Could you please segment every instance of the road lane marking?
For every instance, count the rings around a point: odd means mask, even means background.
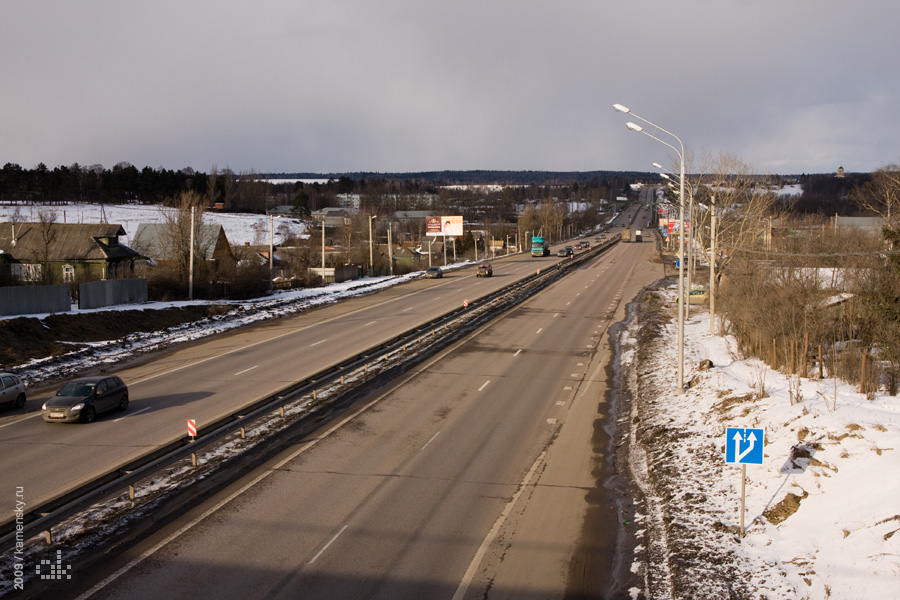
[[[153,407],[147,407],[139,410],[128,414],[124,416],[117,419],[113,420],[113,422],[117,422],[129,417],[133,416],[151,409]]]
[[[520,349],[515,352],[514,357],[519,355],[522,351],[522,349]]]
[[[432,437],[421,449],[423,450],[433,441],[437,438],[440,433],[440,431],[436,433]]]
[[[542,333],[540,332],[544,329],[542,328],[540,328],[536,331],[536,334]]]
[[[555,313],[553,316],[554,318],[559,316],[560,313]]]
[[[490,382],[490,380],[487,380],[478,390],[479,392],[486,388],[487,386]]]
[[[33,413],[28,415],[23,417],[23,418],[8,422],[0,425],[0,429],[12,425],[22,422],[29,418],[41,416],[41,411],[37,411],[39,412]]]
[[[328,340],[320,340],[320,341],[310,344],[310,347],[313,347],[326,342]]]
[[[326,319],[315,324],[302,327],[298,329],[293,329],[277,335],[223,352],[190,362],[185,363],[179,366],[156,373],[143,378],[128,382],[129,385],[141,383],[185,369],[205,363],[234,353],[243,351],[256,346],[270,343],[283,337],[300,333],[305,332],[314,327],[348,317],[365,311],[370,310],[371,306],[365,306],[347,313]],[[377,306],[382,306],[402,299],[407,296],[389,299],[381,303]],[[415,295],[420,294],[420,291],[410,293],[409,295]]]
[[[373,324],[377,323],[377,321],[372,321],[364,325],[363,326],[363,327],[367,327]]]
[[[401,312],[406,312],[412,309],[414,307],[409,307],[407,308],[402,310]]]
[[[248,368],[239,372],[235,373],[235,376],[241,375],[259,367],[256,364],[255,366]]]
[[[328,547],[347,529],[348,525],[344,525],[307,563],[309,565],[313,564]]]
[[[273,474],[279,472],[281,468],[328,437],[347,423],[375,405],[384,396],[379,396],[367,404],[334,425],[319,436],[304,444],[267,470],[262,473],[233,493],[216,504],[188,523],[159,542],[81,595],[75,600],[86,600],[119,578],[157,552],[192,529],[207,518]]]
[[[454,595],[451,600],[462,600],[466,593],[477,571],[484,556],[498,534],[505,521],[511,512],[520,496],[526,488],[546,454],[546,450],[540,454],[519,486],[519,488],[496,521],[473,558]]]

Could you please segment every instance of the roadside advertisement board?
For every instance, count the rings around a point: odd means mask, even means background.
[[[461,237],[463,234],[463,216],[433,216],[431,217],[426,217],[426,236],[444,236]]]

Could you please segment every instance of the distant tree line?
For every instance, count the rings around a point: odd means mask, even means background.
[[[490,184],[511,185],[568,185],[606,179],[623,178],[632,181],[646,179],[650,174],[645,172],[625,171],[544,171],[525,170],[521,171],[497,170],[445,170],[439,171],[391,173],[371,172],[327,173],[267,173],[266,177],[272,179],[341,179],[361,181],[377,180],[407,182],[411,182],[423,187],[428,186],[434,187],[450,185],[486,185]]]
[[[304,213],[335,205],[338,194],[359,194],[364,212],[383,214],[392,210],[454,209],[468,217],[487,210],[493,220],[509,219],[513,204],[544,201],[549,198],[611,201],[628,193],[628,185],[635,182],[658,183],[658,175],[644,172],[608,171],[552,171],[454,170],[399,173],[358,172],[344,173],[276,173],[238,172],[213,166],[207,173],[188,167],[176,170],[146,166],[140,169],[127,162],[121,162],[109,169],[97,164],[86,166],[77,163],[50,169],[44,162],[29,170],[14,163],[6,163],[0,170],[0,202],[53,204],[70,202],[167,204],[184,192],[193,192],[204,198],[210,208],[216,204],[229,211],[261,213],[275,205],[290,205]],[[801,183],[803,195],[781,198],[780,202],[789,213],[858,216],[873,213],[857,201],[860,188],[871,187],[872,173],[848,173],[844,177],[822,174],[769,178],[770,182]],[[510,186],[501,192],[484,189],[449,189],[445,186],[474,186],[492,184]],[[439,207],[422,205],[422,196],[440,195]],[[284,179],[321,180],[317,182],[277,182]]]
[[[188,167],[176,170],[146,167],[139,169],[128,162],[120,162],[110,169],[97,164],[86,166],[77,163],[50,169],[44,162],[29,170],[14,163],[6,163],[0,171],[0,202],[53,204],[70,202],[168,204],[185,192],[197,193],[211,207],[217,204],[228,211],[261,213],[275,205],[290,205],[304,213],[334,205],[338,194],[359,194],[364,211],[382,214],[395,210],[432,209],[433,205],[423,205],[423,195],[441,195],[441,208],[459,208],[471,199],[500,209],[503,214],[493,214],[494,218],[508,218],[513,204],[553,197],[568,199],[576,195],[611,201],[626,193],[629,184],[643,178],[640,174],[603,171],[578,172],[522,171],[449,171],[397,174],[363,173],[335,174],[302,173],[284,174],[263,174],[252,171],[237,173],[227,168],[219,170],[214,164],[207,173]],[[451,185],[483,185],[498,184],[512,186],[503,192],[486,189],[445,189]],[[322,180],[311,182],[294,181],[279,183],[279,179],[303,179]],[[473,206],[469,212],[481,211],[483,207]]]

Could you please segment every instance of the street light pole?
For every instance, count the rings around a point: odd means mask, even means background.
[[[694,201],[693,197],[692,186],[687,185],[688,199],[688,213],[687,226],[689,230],[688,237],[688,245],[686,261],[687,267],[686,286],[688,299],[693,288],[692,281],[695,267],[694,246],[694,241],[695,223],[693,213]],[[689,318],[690,312],[690,302],[686,302],[684,309],[685,313],[685,319]],[[660,176],[670,181],[670,185],[674,187],[671,178],[661,172]],[[684,235],[684,231],[680,231],[679,236]]]
[[[678,316],[678,328],[677,390],[679,394],[684,392],[684,317],[685,313],[684,306],[686,302],[684,296],[684,264],[685,260],[684,247],[684,184],[685,176],[684,153],[684,145],[678,136],[651,122],[635,114],[628,108],[620,104],[616,104],[613,106],[616,111],[626,113],[671,136],[679,143],[680,150],[671,144],[646,131],[640,126],[632,122],[625,123],[628,129],[642,133],[662,144],[670,148],[678,154],[680,161],[679,203],[679,285],[678,294],[679,300],[677,304]]]
[[[374,276],[373,250],[373,233],[372,222],[376,215],[369,215],[369,236],[370,242],[369,247],[370,253],[369,270],[368,276]]]
[[[715,309],[716,287],[717,235],[716,229],[717,225],[716,218],[716,202],[715,195],[712,195],[711,202],[711,233],[710,266],[710,333],[715,335]]]

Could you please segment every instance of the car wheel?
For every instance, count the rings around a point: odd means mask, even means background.
[[[129,399],[127,393],[122,397],[118,406],[118,410],[121,411],[125,411],[127,408],[129,403]]]
[[[84,409],[82,414],[82,418],[85,423],[91,423],[95,421],[96,417],[96,412],[93,406]]]
[[[15,401],[13,405],[13,409],[18,409],[22,408],[25,404],[26,400],[26,398],[25,394],[20,394]]]

